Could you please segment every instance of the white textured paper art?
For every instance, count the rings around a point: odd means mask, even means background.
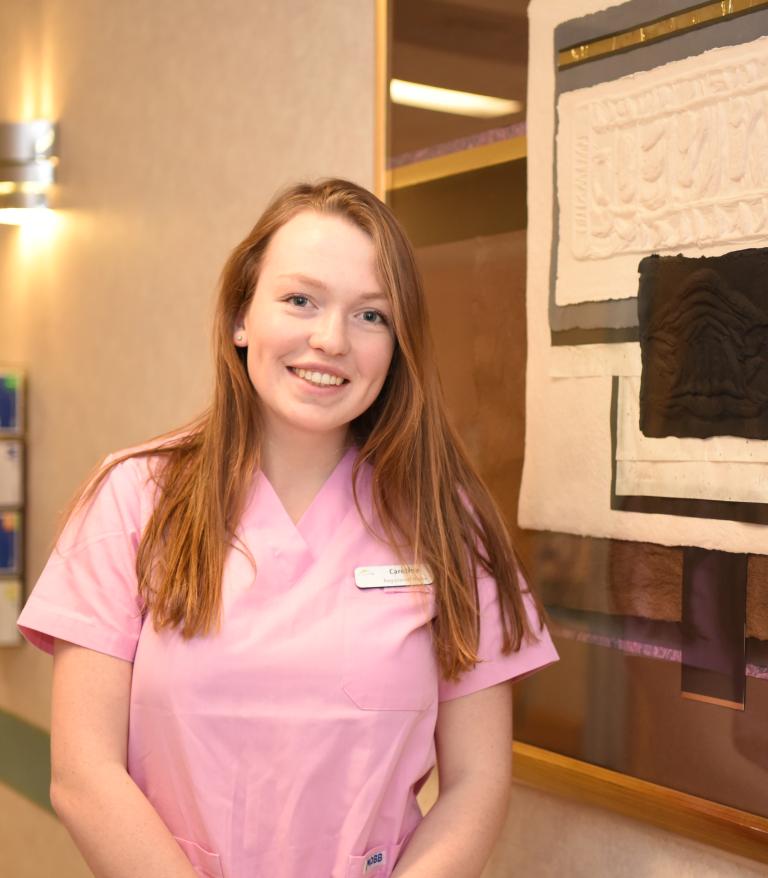
[[[768,36],[753,42],[718,48],[652,69],[562,94],[558,102],[557,191],[560,218],[555,299],[559,305],[627,298],[637,296],[637,264],[647,254],[717,255],[744,247],[766,246],[768,239]]]
[[[647,461],[700,461],[757,463],[768,464],[768,441],[729,436],[715,436],[704,439],[671,437],[661,438],[647,438],[640,430],[640,405],[639,401],[640,378],[620,378],[618,398],[617,449],[616,460]]]
[[[625,343],[555,346],[551,347],[549,375],[554,378],[586,377],[619,375],[624,376],[640,376],[642,367],[640,344],[635,342]]]
[[[644,437],[639,428],[639,378],[624,378],[619,380],[616,457],[616,494],[658,497],[669,497],[762,503],[768,502],[768,442],[727,436],[703,439],[670,437],[658,439]]]

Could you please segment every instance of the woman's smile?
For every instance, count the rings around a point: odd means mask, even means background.
[[[337,389],[344,385],[349,383],[348,380],[334,373],[316,368],[308,368],[288,367],[289,371],[304,382],[315,388]]]

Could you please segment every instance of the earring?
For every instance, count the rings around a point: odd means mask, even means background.
[[[244,337],[243,333],[237,333],[235,337],[236,342],[238,343],[242,343],[244,339]]]

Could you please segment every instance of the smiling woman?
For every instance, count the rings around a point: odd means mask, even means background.
[[[54,551],[18,622],[29,642],[55,655],[52,715],[52,802],[97,876],[227,876],[406,878],[425,856],[444,878],[480,876],[505,814],[510,777],[511,705],[508,683],[558,658],[519,570],[500,515],[449,425],[431,350],[424,300],[410,245],[388,208],[368,191],[341,179],[294,186],[276,198],[231,256],[223,272],[215,326],[216,381],[212,405],[192,425],[107,458],[78,498]],[[415,798],[438,756],[442,795],[423,820]]]
[[[251,300],[235,326],[234,343],[247,350],[247,371],[259,398],[266,433],[283,448],[301,443],[301,434],[312,433],[313,453],[318,454],[317,442],[323,443],[331,460],[345,443],[348,425],[370,407],[384,384],[394,351],[394,337],[387,316],[391,311],[385,295],[379,291],[375,246],[370,236],[344,217],[304,211],[291,218],[275,233],[268,247]],[[379,304],[380,310],[372,309],[371,302]]]

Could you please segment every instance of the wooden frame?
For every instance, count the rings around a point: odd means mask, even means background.
[[[375,56],[374,81],[374,166],[373,171],[374,193],[384,201],[386,192],[386,162],[388,138],[388,108],[389,98],[388,79],[390,28],[389,0],[374,0],[374,50]]]
[[[516,781],[589,805],[607,808],[613,811],[724,850],[768,864],[768,819],[645,781],[520,742],[513,742],[513,772]]]

